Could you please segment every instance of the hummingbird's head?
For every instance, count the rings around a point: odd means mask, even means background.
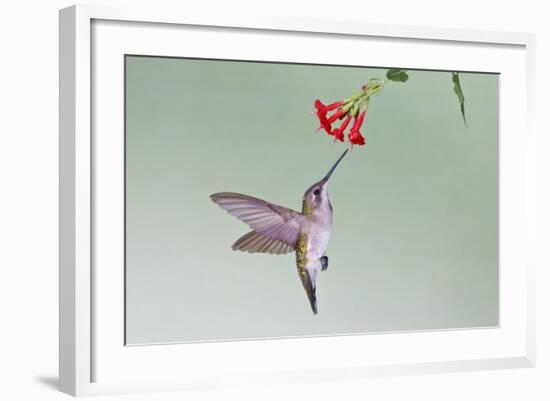
[[[307,189],[304,194],[303,199],[304,203],[308,205],[314,209],[319,207],[325,204],[330,204],[328,197],[328,183],[331,176],[334,171],[340,162],[344,157],[347,153],[349,149],[346,149],[343,153],[331,168],[327,174],[321,180],[317,182]]]

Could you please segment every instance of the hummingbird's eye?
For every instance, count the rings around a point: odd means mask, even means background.
[[[320,194],[320,190],[319,189],[315,189],[313,192],[313,194],[317,196],[318,195]]]

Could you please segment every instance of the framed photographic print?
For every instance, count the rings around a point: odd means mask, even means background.
[[[534,241],[534,134],[531,129],[534,39],[531,35],[347,23],[263,19],[231,20],[139,9],[113,9],[100,6],[73,6],[60,12],[60,202],[60,388],[74,395],[230,386],[247,384],[534,366],[532,245]]]

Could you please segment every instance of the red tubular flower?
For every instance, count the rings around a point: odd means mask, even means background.
[[[358,145],[365,145],[365,139],[361,134],[360,130],[364,120],[368,103],[368,99],[365,93],[361,93],[352,97],[345,101],[341,100],[327,105],[323,104],[319,99],[315,100],[314,105],[317,117],[319,120],[320,126],[317,131],[323,129],[330,135],[334,137],[332,143],[338,141],[345,142],[346,131],[353,117],[353,125],[348,132],[348,141],[351,146]],[[333,124],[339,120],[343,120],[338,128],[332,128]]]
[[[365,145],[365,141],[364,137],[360,134],[359,130],[354,129],[352,128],[349,133],[348,135],[348,139],[351,145]]]
[[[324,105],[319,99],[316,99],[314,105],[317,110],[325,112],[331,111],[343,105],[345,103],[342,101],[338,101],[328,105]]]
[[[354,123],[348,134],[348,138],[349,142],[352,146],[355,145],[365,145],[365,141],[364,137],[360,134],[360,129],[363,123],[365,115],[365,111],[362,111],[359,116],[355,118]]]
[[[326,133],[330,133],[332,129],[331,125],[328,121],[324,109],[318,109],[316,114],[319,120],[320,123],[320,127],[316,130],[318,131],[323,128],[328,132]]]
[[[324,110],[326,106],[318,99],[316,99],[314,103],[314,107],[318,110],[324,109],[322,110]]]
[[[335,140],[341,140],[339,141],[344,142],[344,132],[351,120],[351,115],[348,115],[346,118],[339,127],[332,131],[334,138],[333,142],[337,141]]]
[[[320,114],[318,111],[317,115],[319,119],[320,123],[320,125],[318,129],[316,130],[318,131],[321,129],[325,129],[325,130],[328,134],[332,135],[332,128],[331,123],[329,123],[326,117],[326,114]]]
[[[335,122],[335,121],[344,117],[347,113],[341,108],[340,108],[328,119],[328,123],[331,124]]]
[[[343,115],[340,108],[344,103],[343,101],[338,101],[328,105],[324,105],[319,99],[315,99],[314,106],[317,110],[316,114],[320,122],[320,126],[317,131],[320,129],[324,129],[329,135],[333,135],[332,130],[332,123],[341,116]],[[336,109],[339,109],[329,118],[327,118],[327,113]],[[339,115],[335,118],[332,118],[336,115]]]

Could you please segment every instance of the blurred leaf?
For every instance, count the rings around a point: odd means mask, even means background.
[[[460,105],[460,109],[463,119],[465,125],[467,128],[467,123],[465,115],[465,108],[464,104],[465,102],[465,98],[461,87],[459,73],[452,72],[452,80],[454,85],[453,89],[458,98]]]
[[[394,69],[389,69],[386,74],[387,79],[396,82],[406,82],[409,78],[407,72],[406,74],[406,70]]]

